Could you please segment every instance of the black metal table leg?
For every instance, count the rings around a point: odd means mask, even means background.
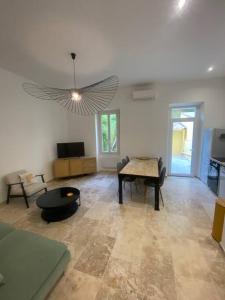
[[[120,174],[118,174],[119,188],[119,204],[123,204],[123,197],[122,182],[123,176]]]
[[[155,210],[159,211],[160,210],[159,207],[159,186],[156,182],[155,187]]]

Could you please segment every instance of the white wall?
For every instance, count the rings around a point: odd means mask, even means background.
[[[23,90],[21,85],[25,79],[7,71],[0,69],[0,138],[1,142],[0,149],[0,201],[5,200],[5,186],[2,180],[5,174],[23,168],[37,172],[45,172],[47,180],[52,178],[52,162],[56,156],[56,143],[70,141],[85,141],[86,156],[96,155],[95,117],[82,117],[68,112],[56,103],[41,101],[27,95]],[[126,87],[120,88],[115,98],[110,105],[109,109],[120,109],[120,143],[121,157],[128,155],[159,155],[166,159],[167,149],[168,117],[169,103],[204,102],[205,127],[212,127],[225,128],[225,79],[211,79],[211,80],[168,83],[155,83],[157,97],[156,101],[144,101],[134,102],[131,98],[132,87]],[[111,159],[113,167],[116,159]]]
[[[36,173],[42,172],[46,174],[46,180],[52,179],[52,162],[56,156],[56,142],[65,141],[68,137],[68,123],[67,118],[68,112],[57,103],[51,103],[35,99],[24,92],[21,85],[25,79],[7,71],[0,69],[0,156],[0,202],[5,201],[5,186],[3,179],[5,174],[24,168],[32,171]]]
[[[96,140],[95,133],[96,135],[95,128],[95,116],[81,116],[73,113],[69,113],[68,121],[69,129],[69,133],[70,141],[73,142],[77,142],[84,141],[85,145],[85,155],[88,156],[96,156]]]
[[[212,127],[225,128],[225,78],[215,79],[179,82],[163,82],[154,84],[157,97],[155,101],[133,101],[131,97],[132,87],[126,87],[120,88],[116,96],[108,109],[120,109],[120,151],[121,157],[128,155],[161,155],[166,162],[167,151],[168,117],[169,105],[173,103],[180,103],[203,102],[204,122],[204,127]],[[94,117],[80,117],[70,114],[69,119],[69,133],[72,140],[84,140],[86,149],[88,155],[96,155],[95,130],[94,132],[95,122]]]

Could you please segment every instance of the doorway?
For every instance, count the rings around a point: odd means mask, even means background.
[[[186,106],[184,107],[171,107],[170,112],[170,126],[169,137],[170,141],[169,164],[169,174],[179,176],[193,176],[193,162],[195,161],[196,149],[196,125],[197,111],[197,107],[193,106]]]

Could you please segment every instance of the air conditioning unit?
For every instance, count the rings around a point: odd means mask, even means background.
[[[150,88],[152,89],[139,89],[135,90],[132,92],[132,96],[133,100],[137,101],[138,100],[155,100],[155,93],[154,89]]]

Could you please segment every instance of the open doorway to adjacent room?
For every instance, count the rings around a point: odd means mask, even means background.
[[[179,176],[194,176],[194,162],[196,162],[197,150],[198,144],[197,139],[198,123],[199,111],[198,106],[192,106],[174,106],[170,108],[170,118],[169,141],[169,174]]]

